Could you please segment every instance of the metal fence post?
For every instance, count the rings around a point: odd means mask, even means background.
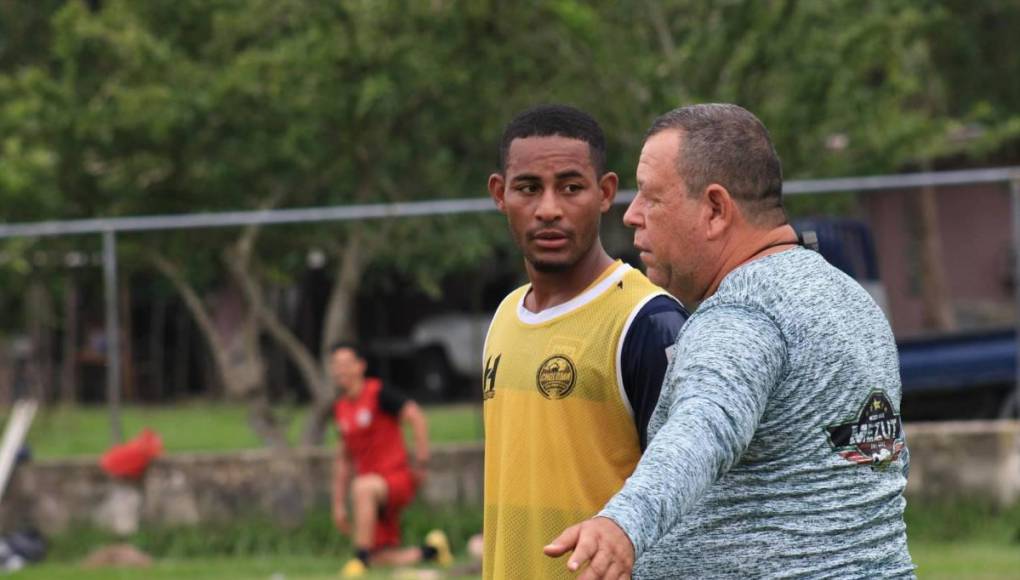
[[[1020,420],[1020,177],[1014,177],[1010,182],[1012,218],[1013,250],[1014,263],[1013,268],[1013,278],[1015,298],[1016,334],[1015,342],[1016,356],[1015,362],[1016,366],[1014,392],[1013,400],[1016,417]],[[1005,419],[1008,413],[1003,413]]]
[[[105,303],[106,372],[106,398],[110,415],[112,439],[115,444],[123,441],[123,432],[120,413],[121,385],[120,369],[119,322],[118,303],[116,237],[114,230],[104,230],[103,235],[103,260]]]

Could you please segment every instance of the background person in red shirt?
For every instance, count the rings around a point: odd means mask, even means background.
[[[432,530],[421,547],[400,547],[400,513],[413,499],[418,486],[422,483],[429,456],[427,422],[419,406],[397,391],[384,387],[379,379],[365,376],[367,365],[360,348],[352,343],[340,343],[331,350],[331,375],[340,392],[334,407],[334,416],[340,436],[334,465],[333,514],[335,524],[342,533],[351,534],[356,554],[341,570],[342,577],[361,577],[370,564],[395,565],[412,565],[425,561],[436,561],[443,566],[452,562],[448,540],[442,531]],[[409,423],[413,435],[416,460],[413,467],[409,464],[400,423]],[[351,514],[347,507],[348,494],[351,505]]]

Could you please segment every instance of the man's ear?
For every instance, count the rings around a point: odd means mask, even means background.
[[[488,182],[488,190],[496,206],[499,211],[505,213],[505,177],[499,173],[494,173],[490,175]]]
[[[735,200],[726,188],[718,184],[713,183],[707,187],[702,197],[702,216],[705,221],[707,239],[712,240],[720,239],[730,228],[738,217],[739,209]]]
[[[618,189],[619,179],[618,175],[613,172],[606,172],[599,180],[598,184],[601,195],[600,211],[603,213],[607,212],[613,203]]]

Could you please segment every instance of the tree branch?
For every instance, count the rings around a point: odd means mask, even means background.
[[[206,339],[213,354],[213,359],[221,377],[225,376],[229,366],[226,359],[227,348],[222,339],[219,335],[205,305],[192,286],[185,279],[177,265],[154,250],[145,250],[147,257],[164,276],[170,281],[182,298],[201,332]]]
[[[332,398],[332,393],[320,372],[314,356],[308,349],[280,319],[278,315],[267,305],[260,287],[251,272],[250,258],[251,246],[243,247],[253,242],[254,238],[250,237],[237,245],[233,251],[225,254],[225,263],[232,276],[240,286],[251,311],[269,334],[285,352],[298,369],[303,379],[316,399]]]
[[[184,277],[177,265],[154,250],[145,250],[147,257],[172,284],[181,296],[209,346],[219,377],[228,386],[227,391],[241,397],[247,404],[249,424],[265,445],[277,448],[287,448],[287,441],[272,413],[264,389],[256,388],[260,384],[260,377],[235,378],[229,359],[229,348],[218,332],[205,304],[191,285]],[[252,333],[257,338],[257,328],[251,328],[251,321],[246,321],[245,335],[246,349],[257,348],[257,344],[250,344]],[[253,352],[249,350],[249,356],[258,356]],[[260,369],[247,369],[259,373]]]

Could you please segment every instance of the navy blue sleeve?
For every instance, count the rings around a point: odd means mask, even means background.
[[[382,411],[394,417],[398,417],[405,404],[409,401],[409,398],[400,391],[391,387],[384,386],[379,390],[378,398],[379,406]]]
[[[642,451],[647,446],[647,425],[656,406],[668,363],[667,352],[675,343],[677,334],[689,315],[677,301],[667,296],[660,295],[648,301],[634,318],[625,338],[621,356],[621,366],[624,388],[632,409]]]

